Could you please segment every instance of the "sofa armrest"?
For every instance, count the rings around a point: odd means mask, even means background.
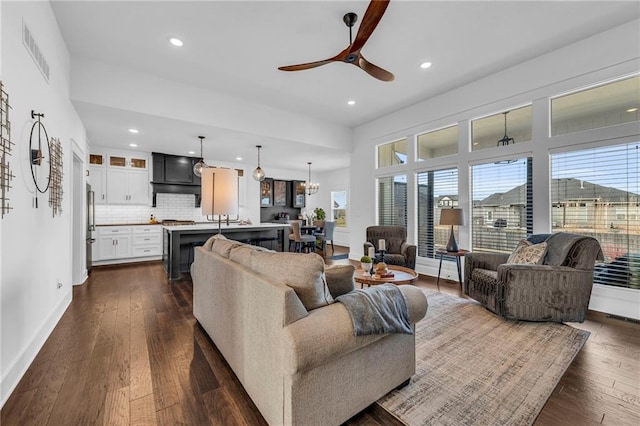
[[[351,319],[349,314],[342,303],[335,303],[310,311],[309,315],[284,327],[284,347],[285,371],[290,374],[306,371],[320,365],[326,364],[328,359],[334,359],[352,352],[370,344],[386,336],[385,334],[377,335],[355,336]],[[407,302],[410,322],[413,324],[423,318],[427,309],[427,298],[419,288],[408,285],[401,285],[400,288]]]
[[[328,287],[331,295],[334,299],[355,289],[355,283],[354,279],[355,269],[354,265],[333,265],[325,267],[325,274]]]
[[[563,266],[514,264],[503,264],[498,267],[498,299],[499,311],[507,318],[535,321],[555,321],[559,322],[570,321],[583,322],[586,316],[593,283],[593,272]]]
[[[473,269],[477,268],[496,271],[499,265],[505,264],[509,258],[509,254],[501,253],[472,253],[474,252],[465,254],[465,271],[470,271]]]

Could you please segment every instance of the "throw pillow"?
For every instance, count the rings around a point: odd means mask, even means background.
[[[541,264],[547,249],[547,243],[543,242],[538,244],[533,244],[526,240],[521,240],[514,251],[508,258],[507,263],[526,264]]]
[[[308,254],[273,252],[257,252],[252,259],[252,264],[254,272],[265,276],[276,282],[287,285],[292,288],[308,311],[334,303],[327,285],[324,272],[325,266],[323,258],[317,254],[313,253]]]

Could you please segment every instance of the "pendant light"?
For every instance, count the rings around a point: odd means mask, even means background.
[[[259,181],[263,181],[265,178],[265,173],[261,167],[260,166],[260,149],[263,147],[260,145],[256,145],[256,147],[258,151],[258,164],[256,169],[254,170],[253,175],[254,180]]]
[[[308,170],[309,168],[308,177],[308,181],[302,184],[304,185],[306,194],[310,196],[311,195],[317,193],[319,189],[319,183],[313,183],[311,180],[311,162],[308,162]]]
[[[201,150],[201,154],[199,162],[196,163],[193,168],[193,172],[196,176],[201,177],[203,169],[208,167],[204,161],[203,156],[203,142],[204,136],[198,136],[200,139]]]
[[[497,146],[505,146],[515,142],[513,138],[509,137],[507,134],[507,115],[509,111],[503,113],[504,115],[504,134],[503,138],[498,141]]]
[[[515,140],[507,135],[507,115],[509,111],[503,113],[504,115],[504,135],[502,139],[498,140],[497,145],[499,147],[503,146],[507,146],[511,144],[515,144]],[[501,160],[494,163],[496,164],[508,164],[517,161],[516,159],[509,159],[507,160]]]

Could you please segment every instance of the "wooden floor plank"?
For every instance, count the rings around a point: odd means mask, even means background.
[[[1,425],[71,425],[90,424],[119,425],[234,424],[262,425],[266,423],[229,366],[192,314],[192,285],[188,275],[169,284],[159,261],[146,263],[94,268],[87,284],[73,288],[73,300],[40,352],[1,410]],[[640,425],[640,325],[609,318],[601,313],[589,312],[586,323],[571,325],[591,331],[591,336],[563,377],[535,422],[536,426],[609,424],[622,425]],[[345,423],[349,425],[399,425],[398,421],[374,404]],[[462,296],[458,282],[440,281],[442,293]],[[422,276],[415,285],[436,290],[435,279]],[[327,263],[350,263],[347,259]]]
[[[108,426],[127,426],[131,423],[130,416],[130,403],[129,386],[117,389],[109,390],[106,395],[105,402],[105,409],[103,425]]]
[[[153,426],[157,425],[156,412],[153,393],[146,396],[130,401],[130,424],[137,426]]]

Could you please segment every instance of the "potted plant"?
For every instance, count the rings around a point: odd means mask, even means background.
[[[366,255],[362,256],[360,260],[361,263],[361,267],[364,271],[364,275],[368,275],[370,270],[372,266],[373,261],[371,257],[370,257]]]
[[[316,219],[321,221],[325,220],[326,216],[324,209],[317,207],[314,210],[314,212]]]

